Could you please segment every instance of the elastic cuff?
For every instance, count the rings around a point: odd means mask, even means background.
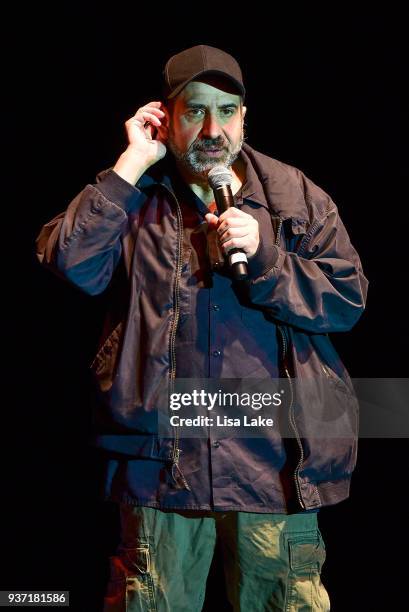
[[[110,169],[101,181],[96,186],[99,191],[111,202],[128,212],[138,200],[141,194],[140,190],[129,183],[121,177],[112,169]]]
[[[261,276],[275,265],[279,256],[279,251],[276,245],[265,246],[261,234],[260,237],[258,248],[256,252],[252,257],[248,258],[248,268],[250,277],[255,278]]]

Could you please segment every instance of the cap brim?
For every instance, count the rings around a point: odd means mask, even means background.
[[[166,94],[166,98],[170,99],[174,97],[180,93],[184,87],[194,80],[201,76],[206,75],[214,75],[221,76],[235,85],[240,95],[245,96],[245,89],[242,83],[231,76],[222,71],[216,70],[205,70],[199,72],[180,84],[174,89],[172,90],[170,94]]]

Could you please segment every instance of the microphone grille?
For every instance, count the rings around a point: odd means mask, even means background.
[[[211,187],[214,190],[224,185],[231,185],[232,181],[232,176],[231,172],[229,168],[223,165],[219,164],[211,169],[208,174],[208,180]]]

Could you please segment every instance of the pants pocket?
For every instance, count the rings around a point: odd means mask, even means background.
[[[328,612],[330,608],[329,596],[319,576],[326,557],[325,545],[319,530],[313,532],[301,534],[291,534],[288,539],[289,571],[287,590],[286,612]]]
[[[131,548],[119,547],[116,555],[110,557],[110,577],[104,601],[104,612],[156,612],[156,608],[154,592],[154,585],[151,573],[151,554],[149,542],[140,541],[136,546]]]

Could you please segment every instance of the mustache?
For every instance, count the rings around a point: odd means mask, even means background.
[[[191,148],[193,150],[205,151],[215,149],[220,149],[224,148],[229,145],[223,139],[217,138],[219,139],[205,139],[198,141],[193,141]]]

